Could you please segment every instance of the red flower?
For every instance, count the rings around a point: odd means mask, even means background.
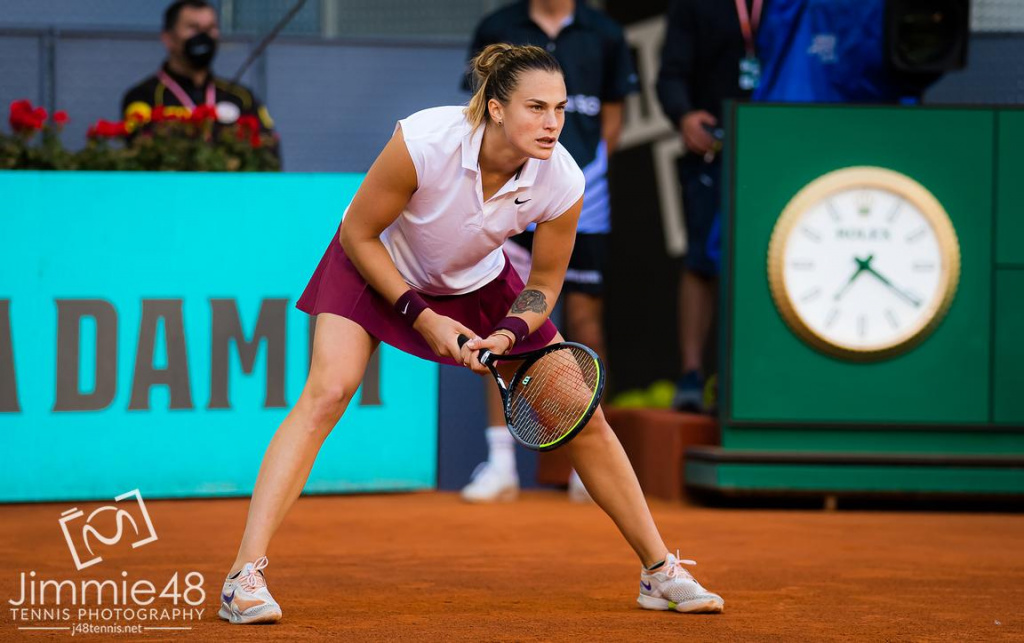
[[[176,111],[183,108],[172,107],[170,112],[164,105],[153,107],[151,119],[154,122],[170,122],[183,120]]]
[[[258,132],[260,127],[259,119],[255,115],[247,114],[239,117],[237,122],[240,129],[247,133]]]
[[[262,146],[262,141],[258,131],[253,131],[250,136],[250,144],[252,148],[257,149]]]
[[[192,112],[190,118],[191,122],[196,123],[200,123],[204,121],[215,121],[217,117],[216,107],[204,104],[196,107]]]
[[[18,132],[30,132],[35,130],[35,122],[30,112],[16,112],[10,114],[9,121],[10,125],[13,131]]]
[[[62,126],[69,122],[69,118],[66,111],[61,110],[54,113],[53,120],[58,126]]]
[[[10,114],[22,113],[27,112],[31,112],[33,108],[29,100],[18,100],[12,102],[10,106]]]
[[[27,100],[13,101],[10,107],[9,123],[15,132],[33,132],[42,129],[44,123],[47,117],[46,110],[41,107],[33,108],[31,102]]]
[[[126,125],[123,121],[113,122],[100,119],[94,125],[89,128],[87,135],[90,138],[109,138],[126,136],[128,132]]]

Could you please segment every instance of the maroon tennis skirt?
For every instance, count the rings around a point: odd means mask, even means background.
[[[423,337],[405,322],[387,301],[368,284],[345,253],[336,233],[296,305],[298,309],[312,315],[331,313],[354,321],[375,338],[413,355],[444,364],[460,365],[453,360],[436,356]],[[486,337],[507,314],[514,300],[524,288],[524,284],[506,257],[505,267],[497,277],[480,289],[462,295],[436,296],[420,293],[433,311],[457,320],[482,337]],[[516,345],[514,353],[531,351],[550,344],[557,331],[548,319],[538,330]]]

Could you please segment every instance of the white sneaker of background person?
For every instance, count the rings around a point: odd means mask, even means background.
[[[515,441],[505,426],[495,427],[491,426],[486,431],[489,454],[488,460],[477,466],[471,477],[471,482],[462,489],[461,495],[464,501],[482,503],[486,502],[513,501],[518,497],[519,483],[515,455]]]
[[[281,619],[282,613],[280,606],[273,598],[267,589],[265,577],[262,570],[268,566],[268,560],[265,556],[246,564],[240,572],[226,578],[221,597],[221,606],[218,613],[219,617],[233,624],[251,624],[274,623]]]
[[[500,502],[510,502],[517,499],[519,490],[518,474],[514,469],[510,471],[496,466],[489,462],[482,462],[474,471],[471,482],[462,489],[461,496],[465,501],[475,503]]]
[[[519,483],[515,457],[515,441],[505,427],[488,427],[487,432],[487,440],[489,448],[489,459],[477,466],[471,477],[471,482],[462,489],[461,495],[465,501],[478,503],[514,501],[518,497]],[[579,503],[592,503],[592,499],[576,471],[572,470],[569,477],[568,494],[570,500]]]

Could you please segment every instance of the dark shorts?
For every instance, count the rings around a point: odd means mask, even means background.
[[[578,292],[600,297],[604,291],[604,283],[608,260],[608,234],[595,234],[577,233],[574,246],[564,281],[563,292]],[[511,238],[512,241],[528,249],[532,249],[533,232],[525,232]]]
[[[711,246],[716,217],[720,211],[721,169],[720,158],[711,164],[705,163],[697,154],[687,154],[679,159],[678,168],[683,195],[684,221],[687,237],[687,252],[684,263],[686,269],[701,276],[710,278],[718,275],[718,264],[714,257],[718,249]]]
[[[336,233],[295,307],[309,314],[331,313],[354,321],[375,338],[413,355],[444,364],[459,365],[453,360],[436,356],[422,336],[402,319],[389,303],[373,290],[346,255]],[[507,314],[513,302],[525,286],[506,258],[506,266],[496,278],[476,291],[460,295],[436,296],[420,293],[433,311],[457,320],[482,337],[489,335],[492,330]],[[542,326],[514,348],[517,353],[538,349],[551,343],[557,331],[551,321],[546,321]]]

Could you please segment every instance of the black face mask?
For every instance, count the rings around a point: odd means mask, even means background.
[[[190,65],[197,69],[207,69],[210,65],[216,53],[217,45],[217,41],[207,33],[203,32],[189,38],[184,44],[184,54]]]

